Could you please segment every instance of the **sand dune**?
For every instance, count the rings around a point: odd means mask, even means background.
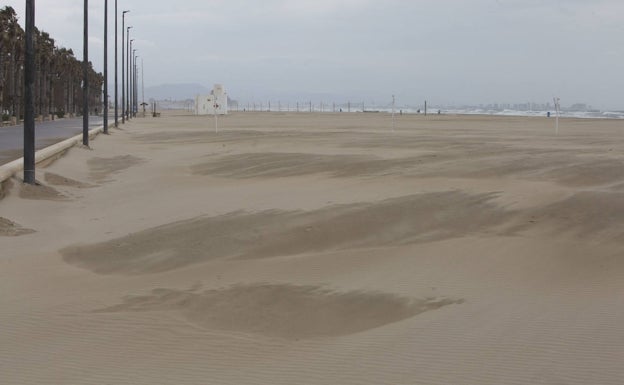
[[[564,165],[545,173],[542,177],[544,179],[551,179],[565,185],[576,186],[580,187],[587,186],[607,186],[615,184],[621,184],[624,180],[624,160],[618,158],[597,159],[589,161],[580,159],[572,164]]]
[[[91,178],[97,182],[104,182],[109,180],[108,178],[113,174],[124,170],[143,161],[139,158],[130,155],[125,155],[121,156],[116,156],[107,158],[97,157],[87,160],[91,171]]]
[[[339,293],[316,287],[285,285],[258,284],[250,286],[239,285],[224,289],[199,292],[192,289],[184,291],[158,288],[153,290],[149,295],[127,297],[122,304],[98,310],[96,312],[125,312],[174,310],[181,313],[191,321],[207,328],[254,333],[290,339],[339,336],[361,332],[412,317],[418,314],[453,304],[460,304],[462,300],[440,299],[431,298],[418,300],[403,298],[392,294],[357,292]]]
[[[538,227],[542,231],[555,235],[567,234],[572,236],[581,237],[588,240],[624,243],[624,223],[622,219],[624,215],[624,194],[611,192],[579,192],[561,201],[552,204],[527,211],[524,215],[525,221],[524,225],[518,226],[516,230]]]
[[[193,219],[160,226],[94,245],[74,246],[61,250],[66,262],[100,273],[140,274],[160,272],[224,257],[261,258],[355,248],[392,246],[466,236],[473,233],[485,232],[501,223],[511,215],[489,203],[490,195],[471,196],[455,192],[408,196],[378,202],[335,206],[312,212],[295,212],[273,211],[252,214],[234,213],[218,217]]]
[[[320,173],[327,173],[334,177],[352,177],[356,176],[365,177],[393,174],[397,174],[404,170],[417,167],[422,160],[414,158],[382,159],[373,156],[357,155],[335,155],[292,153],[254,153],[241,155],[232,155],[210,160],[206,162],[192,166],[192,172],[201,175],[213,175],[238,178],[265,177],[284,177]]]
[[[392,132],[389,114],[236,113],[219,119],[220,132],[215,134],[213,118],[165,112],[160,118],[138,118],[94,140],[91,149],[77,147],[37,172],[43,184],[24,187],[17,178],[4,185],[0,211],[0,383],[4,384],[426,384],[529,384],[624,384],[623,235],[624,211],[621,121],[561,119],[559,135],[554,134],[553,120],[538,118],[400,115]]]

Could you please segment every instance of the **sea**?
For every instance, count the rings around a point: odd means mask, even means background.
[[[392,113],[393,109],[390,105],[377,106],[373,104],[365,105],[361,103],[311,103],[307,102],[295,103],[275,102],[238,103],[229,106],[229,111],[255,111],[288,112],[374,112]],[[466,107],[436,106],[428,106],[427,113],[432,114],[472,115],[512,116],[525,117],[546,117],[549,113],[555,118],[555,110],[527,110],[505,109],[492,109],[477,107]],[[624,119],[624,111],[610,110],[602,111],[598,110],[576,111],[563,109],[560,113],[560,117],[571,118],[602,119]],[[164,109],[183,109],[193,110],[193,100],[183,101],[158,101],[158,107]],[[423,107],[403,106],[395,106],[394,113],[417,114],[424,114]]]
[[[524,110],[504,109],[500,110],[496,109],[445,107],[437,107],[433,106],[427,109],[427,114],[441,114],[464,115],[481,115],[504,116],[533,117],[546,117],[550,113],[551,117],[555,117],[555,111],[535,110],[528,111]],[[560,111],[560,117],[571,118],[602,119],[624,119],[624,111],[601,111],[597,110],[585,111],[565,111]],[[424,114],[424,110],[412,107],[394,108],[395,113],[419,114],[418,113]],[[361,107],[354,110],[357,112],[374,112],[374,111],[391,113],[393,108],[381,107],[383,108],[367,107],[363,111]]]

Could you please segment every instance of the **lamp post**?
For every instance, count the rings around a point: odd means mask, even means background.
[[[144,64],[143,59],[142,57],[141,68],[141,77],[142,95],[142,101],[141,105],[143,109],[143,117],[145,117],[145,110],[144,91]]]
[[[136,81],[135,73],[136,71],[136,59],[137,55],[135,54],[138,49],[133,49],[132,53],[131,68],[132,72],[131,91],[131,96],[130,101],[131,105],[130,112],[131,116],[134,117],[135,91]]]
[[[131,40],[129,37],[130,35],[130,30],[134,27],[130,26],[127,29],[127,36],[126,34],[127,43],[126,50],[127,48],[126,67],[126,105],[124,106],[126,115],[126,120],[130,120],[129,115],[129,99],[130,93],[129,95],[130,77],[130,56],[132,52],[131,47],[132,42],[134,39]]]
[[[114,100],[115,120],[114,118],[115,124],[115,128],[118,128],[118,35],[117,37],[118,31],[118,4],[117,0],[115,0],[115,44],[114,42],[115,50],[114,56],[115,68],[115,77],[114,75],[115,81]]]
[[[83,136],[83,145],[88,146],[89,142],[88,129],[89,131],[89,89],[88,76],[89,72],[88,49],[88,0],[84,0],[84,20],[83,27],[84,25],[83,48]]]
[[[124,46],[125,40],[124,36],[125,30],[125,14],[131,11],[128,10],[122,11],[122,55],[121,59],[122,75],[122,88],[121,86],[122,94],[122,104],[121,102],[122,121],[125,125],[125,116],[124,112],[125,104],[125,95],[124,93],[125,87],[124,80],[125,82],[124,71],[125,66],[124,57],[124,53],[125,49]]]
[[[141,57],[139,56],[135,56],[134,61],[135,64],[134,69],[134,74],[135,78],[134,85],[134,102],[133,111],[134,117],[136,117],[138,109],[138,83],[139,85],[138,76],[138,67],[137,58]]]
[[[104,105],[103,126],[104,134],[108,134],[108,27],[108,0],[104,0],[104,7],[105,8],[104,15],[104,92]]]
[[[35,60],[33,38],[35,19],[35,0],[26,0],[26,7],[25,11],[26,17],[25,26],[24,91],[24,101],[25,105],[24,118],[24,156],[23,158],[24,162],[23,175],[24,183],[31,184],[35,184],[35,131],[34,108],[34,92],[35,66]]]

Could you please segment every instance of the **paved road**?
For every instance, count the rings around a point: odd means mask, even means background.
[[[66,139],[76,135],[82,133],[82,117],[49,121],[37,122],[35,126],[35,146],[37,150]],[[20,125],[0,127],[0,164],[4,164],[23,156],[23,124]],[[90,129],[95,128],[102,125],[102,116],[92,116],[90,119]],[[109,125],[111,121],[109,117]]]

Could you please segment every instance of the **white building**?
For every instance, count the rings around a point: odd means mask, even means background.
[[[221,84],[215,84],[212,93],[209,95],[197,95],[195,101],[195,115],[211,115],[215,114],[222,115],[226,115],[228,112],[227,94]]]

